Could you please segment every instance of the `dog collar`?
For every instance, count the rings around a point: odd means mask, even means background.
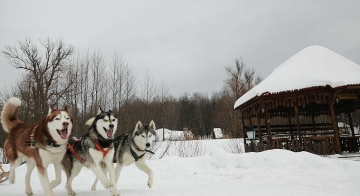
[[[46,140],[46,145],[53,147],[59,147],[62,145],[56,144],[54,143],[49,140]]]

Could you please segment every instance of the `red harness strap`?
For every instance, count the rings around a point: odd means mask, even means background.
[[[112,144],[110,144],[110,145],[106,150],[105,152],[102,147],[101,147],[99,143],[95,142],[94,143],[95,145],[98,150],[98,151],[102,152],[103,155],[103,159],[104,158],[111,148]]]
[[[73,145],[69,144],[67,145],[69,150],[70,150],[73,155],[81,162],[84,163],[85,161],[83,158],[78,155],[74,149],[75,148],[73,148],[76,143],[81,141],[82,140],[78,140],[76,141],[72,144]]]

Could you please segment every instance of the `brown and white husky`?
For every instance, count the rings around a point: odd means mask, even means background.
[[[50,108],[48,114],[38,123],[30,125],[24,123],[17,117],[17,111],[21,104],[20,99],[12,97],[6,102],[1,112],[1,122],[4,129],[8,133],[8,137],[4,144],[5,154],[10,163],[10,168],[9,181],[12,185],[15,181],[15,168],[19,166],[23,161],[23,157],[27,162],[27,170],[25,178],[25,191],[27,195],[33,195],[33,194],[30,184],[30,177],[34,168],[37,167],[42,186],[46,195],[49,196],[54,196],[52,189],[61,183],[61,161],[66,151],[68,142],[68,138],[73,129],[73,120],[66,106],[63,110],[59,110]],[[50,184],[48,176],[47,167],[52,163],[54,166],[56,177]]]

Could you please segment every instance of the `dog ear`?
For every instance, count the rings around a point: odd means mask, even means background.
[[[100,106],[97,113],[97,115],[98,115],[103,112],[104,112],[101,108]]]
[[[151,129],[156,130],[156,127],[154,121],[152,120],[149,125]]]
[[[138,121],[135,127],[135,129],[136,131],[140,129],[143,125],[142,125],[141,121]]]
[[[66,106],[64,106],[63,111],[68,111],[68,107]]]
[[[48,116],[53,110],[53,108],[49,105]]]
[[[95,117],[88,119],[86,123],[84,124],[88,126],[92,126],[92,125],[94,121]]]

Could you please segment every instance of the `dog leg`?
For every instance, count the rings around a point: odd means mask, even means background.
[[[112,196],[120,196],[116,188],[113,183],[108,180],[106,176],[102,171],[100,166],[95,164],[92,164],[90,167],[90,168],[100,181],[103,185],[106,188],[111,190]]]
[[[91,190],[96,190],[96,186],[98,182],[98,181],[97,177],[94,181],[93,186],[92,184]]]
[[[55,162],[53,163],[55,172],[55,178],[56,176],[55,180],[50,183],[51,187],[51,189],[55,188],[57,186],[61,183],[61,163],[59,162]]]
[[[148,182],[148,187],[151,188],[152,188],[153,183],[154,179],[154,175],[152,170],[146,165],[145,161],[137,161],[139,162],[135,162],[135,164],[139,169],[147,174],[148,174],[149,177]]]
[[[115,174],[115,181],[116,185],[119,179],[120,175],[120,174],[122,170],[122,168],[125,166],[118,164],[116,165]]]
[[[72,167],[70,176],[67,176],[67,180],[65,188],[67,189],[68,193],[68,195],[73,196],[77,194],[73,191],[72,186],[73,185],[71,185],[74,178],[78,175],[82,168],[82,164],[76,161],[76,162],[73,163],[73,167]]]
[[[48,166],[42,167],[44,166],[37,165],[37,167],[41,183],[46,196],[55,196],[55,195],[52,190],[50,184],[48,176],[47,167]]]
[[[25,178],[25,191],[27,195],[33,195],[33,193],[32,189],[30,185],[30,181],[31,175],[32,172],[35,167],[35,163],[32,161],[27,160],[27,172]]]
[[[94,181],[93,186],[92,184],[91,190],[96,190],[96,186],[98,182],[98,178],[97,177]],[[107,169],[103,167],[102,170],[105,175],[106,175],[107,170],[105,170]]]
[[[110,188],[114,186],[114,184],[109,181],[106,176],[103,172],[100,166],[96,164],[92,164],[90,167],[90,168],[96,176],[98,180],[102,183],[104,187],[108,189],[109,188]]]
[[[21,164],[23,159],[23,155],[20,153],[18,153],[18,158],[12,163],[10,163],[10,167],[9,182],[10,184],[14,184],[15,182],[15,169]]]
[[[112,161],[106,163],[106,167],[109,175],[110,182],[114,184],[114,188],[113,186],[110,190],[113,196],[120,196],[116,188],[115,178],[114,169],[115,171]],[[106,171],[104,173],[106,176]]]

